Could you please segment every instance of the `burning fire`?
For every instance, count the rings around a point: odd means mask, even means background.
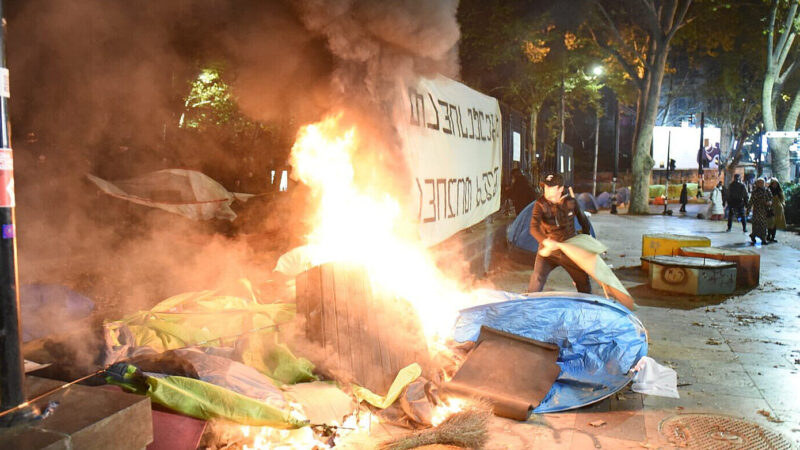
[[[311,427],[306,427],[295,430],[281,430],[268,427],[261,427],[241,426],[239,430],[244,441],[253,443],[241,445],[243,450],[259,450],[300,449],[329,450],[339,445],[345,440],[349,440],[360,435],[369,436],[371,429],[379,422],[377,417],[369,412],[357,411],[344,418],[341,425],[336,422],[330,424],[332,433],[326,441],[316,435]]]
[[[432,416],[431,423],[434,427],[439,425],[450,416],[466,409],[468,405],[468,401],[464,399],[455,397],[447,398],[447,399],[435,407]]]
[[[320,122],[302,127],[291,153],[291,162],[295,170],[294,176],[306,184],[320,200],[314,229],[308,237],[312,263],[319,264],[330,261],[344,261],[361,265],[366,268],[373,283],[377,288],[409,301],[417,311],[430,345],[448,334],[457,316],[457,311],[469,304],[469,295],[459,289],[456,282],[443,276],[413,230],[415,225],[397,199],[402,196],[370,186],[359,186],[355,174],[359,162],[353,157],[361,144],[356,128],[341,130],[339,116],[331,116]],[[394,174],[382,174],[389,179]]]

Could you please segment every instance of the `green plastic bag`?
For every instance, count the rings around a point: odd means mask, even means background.
[[[378,395],[366,388],[357,385],[353,385],[353,393],[359,401],[364,401],[380,409],[384,409],[392,405],[400,395],[403,389],[414,381],[421,375],[422,371],[421,367],[418,363],[414,363],[400,370],[385,396]]]
[[[277,342],[277,336],[273,333],[260,333],[250,336],[245,342],[241,356],[243,363],[254,368],[273,379],[284,384],[294,384],[302,382],[317,381],[318,377],[313,374],[314,364],[305,358],[295,356],[287,346]]]

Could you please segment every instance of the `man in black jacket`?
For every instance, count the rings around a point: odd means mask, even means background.
[[[590,234],[590,225],[587,218],[581,210],[575,198],[563,194],[564,188],[561,174],[548,174],[542,182],[544,193],[534,204],[531,218],[530,233],[539,242],[539,249],[536,256],[534,269],[529,282],[528,292],[541,292],[550,273],[555,267],[560,266],[566,270],[573,280],[579,292],[591,293],[591,287],[588,274],[581,269],[557,248],[555,242],[562,242],[576,235],[574,222],[576,217],[581,227],[581,233]]]
[[[727,194],[728,213],[727,232],[730,232],[732,227],[732,223],[734,215],[742,220],[743,233],[747,231],[747,222],[745,211],[745,207],[748,202],[748,195],[745,185],[741,182],[739,174],[734,174],[734,180],[730,183]]]

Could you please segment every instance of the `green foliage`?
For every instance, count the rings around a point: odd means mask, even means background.
[[[588,75],[594,65],[603,65],[602,57],[592,44],[590,36],[580,24],[572,25],[560,23],[558,17],[565,15],[550,2],[531,2],[527,0],[461,0],[458,12],[462,35],[459,47],[463,81],[499,99],[517,109],[536,116],[544,125],[546,136],[534,136],[538,151],[546,155],[553,154],[560,125],[557,118],[563,83],[566,121],[569,121],[569,110],[596,110],[600,108],[601,88],[614,76],[606,69],[601,77]],[[548,115],[537,116],[544,110]]]
[[[786,199],[785,204],[785,215],[787,223],[796,225],[800,225],[800,183],[788,184],[789,183],[783,185],[784,194]]]
[[[185,109],[179,125],[181,127],[191,128],[200,130],[210,126],[223,125],[235,120],[238,112],[238,107],[233,96],[229,85],[222,80],[222,68],[218,66],[210,66],[200,70],[196,78],[189,83],[190,91],[185,100]]]
[[[673,45],[676,51],[686,56],[689,62],[689,70],[700,70],[703,74],[706,82],[694,89],[695,98],[702,104],[710,120],[718,125],[731,127],[736,139],[753,132],[761,116],[761,90],[753,87],[763,84],[764,70],[763,63],[766,57],[766,49],[763,43],[761,14],[755,11],[752,4],[734,3],[723,0],[696,0],[692,10],[692,19],[677,33]]]

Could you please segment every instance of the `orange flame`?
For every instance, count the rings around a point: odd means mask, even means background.
[[[433,410],[431,422],[433,426],[438,426],[449,417],[456,413],[463,411],[470,404],[467,400],[455,397],[451,397],[440,403]]]
[[[449,333],[459,310],[468,304],[469,295],[460,290],[456,282],[443,276],[415,232],[416,223],[403,213],[410,210],[401,206],[397,199],[402,197],[372,186],[359,186],[355,179],[356,167],[355,153],[360,147],[359,135],[355,128],[340,130],[340,116],[331,116],[318,123],[302,127],[292,149],[291,163],[295,170],[293,175],[308,186],[321,201],[314,221],[315,227],[308,237],[312,263],[319,264],[330,261],[342,261],[359,264],[366,268],[373,284],[378,289],[409,301],[419,314],[424,331],[430,343],[434,343]],[[388,178],[394,174],[382,174]]]

